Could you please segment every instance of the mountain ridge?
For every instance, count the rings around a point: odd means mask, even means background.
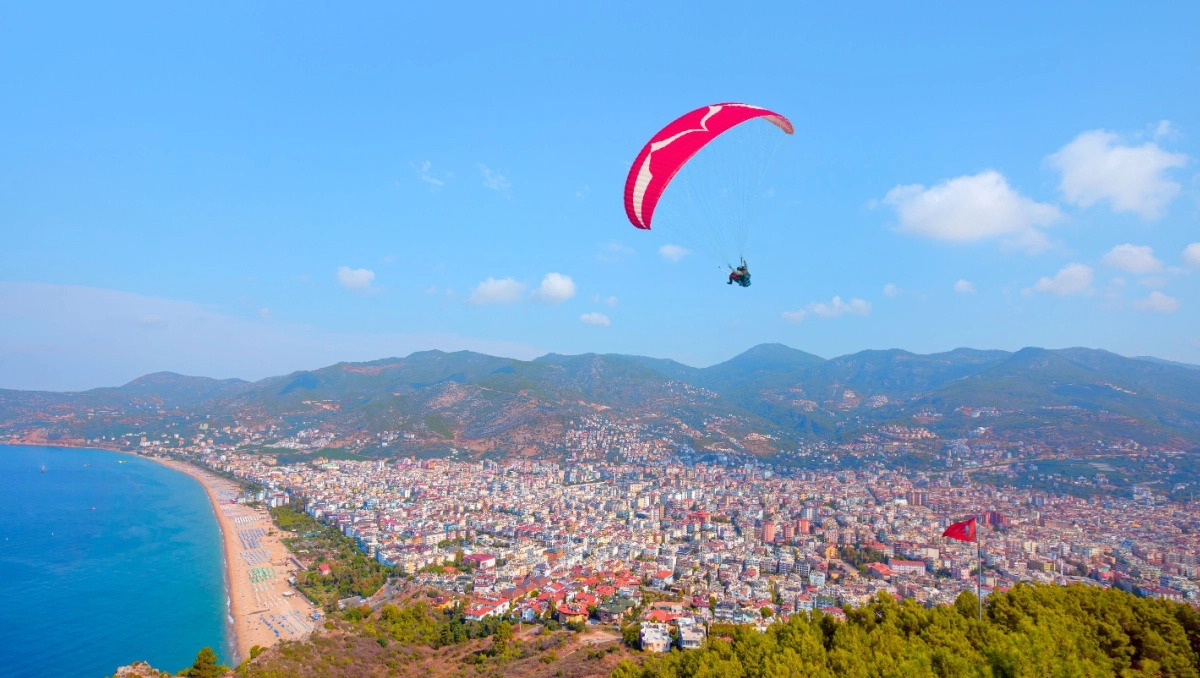
[[[780,344],[759,344],[721,363],[698,369],[670,359],[614,354],[549,354],[527,361],[467,351],[425,351],[362,362],[345,362],[256,380],[214,379],[157,371],[121,385],[75,393],[0,391],[0,435],[34,429],[86,437],[126,430],[130,418],[145,425],[172,417],[216,417],[223,421],[264,420],[282,432],[323,426],[351,439],[403,429],[424,445],[459,445],[477,451],[551,447],[570,421],[596,411],[623,418],[657,418],[695,433],[723,420],[710,439],[758,433],[779,451],[800,440],[828,440],[858,428],[905,422],[923,408],[947,415],[963,409],[1035,412],[1051,408],[1084,413],[1080,417],[1122,418],[1154,440],[1181,438],[1200,444],[1200,370],[1085,348],[1049,349],[1028,346],[1015,352],[966,348],[924,355],[900,349],[868,350],[827,359]],[[945,435],[966,434],[946,424]]]

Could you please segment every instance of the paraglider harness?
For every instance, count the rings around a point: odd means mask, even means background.
[[[731,268],[727,284],[732,284],[736,283],[743,287],[749,287],[751,283],[751,277],[744,259],[743,258],[739,267],[735,269]]]

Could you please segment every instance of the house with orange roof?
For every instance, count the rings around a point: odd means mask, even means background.
[[[574,603],[564,603],[557,606],[556,615],[561,623],[565,624],[575,622],[586,622],[589,614],[586,607],[582,605]]]

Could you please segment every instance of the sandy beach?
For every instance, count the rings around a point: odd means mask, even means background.
[[[267,510],[234,503],[241,491],[235,483],[184,462],[159,458],[150,459],[195,478],[203,485],[209,497],[222,532],[234,638],[235,664],[248,657],[252,646],[268,647],[283,639],[296,640],[307,636],[314,627],[313,612],[317,610],[303,595],[291,588],[287,580],[296,571],[290,554],[282,542],[283,533],[275,526]]]

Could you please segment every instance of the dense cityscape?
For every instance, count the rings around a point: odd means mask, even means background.
[[[942,538],[946,525],[969,516],[979,516],[983,596],[1023,581],[1115,587],[1143,596],[1195,603],[1200,599],[1198,505],[1167,501],[1163,494],[1139,487],[1128,497],[1113,493],[1083,497],[973,482],[967,474],[896,470],[869,463],[856,470],[807,470],[793,464],[782,468],[744,455],[698,453],[660,428],[635,421],[617,422],[598,414],[571,420],[562,442],[564,460],[471,460],[453,451],[446,458],[357,460],[317,458],[289,464],[255,450],[266,441],[274,448],[325,446],[331,437],[311,428],[281,439],[266,440],[256,426],[243,425],[202,433],[191,440],[140,437],[131,445],[148,454],[169,453],[234,476],[256,490],[241,500],[295,506],[354,540],[362,551],[417,586],[433,587],[464,603],[467,620],[501,617],[529,622],[553,617],[561,622],[621,623],[635,606],[642,611],[640,644],[646,650],[697,647],[710,623],[730,622],[764,627],[773,619],[817,609],[837,617],[883,592],[926,605],[944,605],[976,587],[976,545]],[[1002,455],[1003,446],[982,438],[942,442],[923,428],[889,428],[876,438],[938,445],[950,450],[947,459],[981,457],[967,465],[975,468]],[[871,447],[861,442],[854,445],[806,447],[795,453],[801,460]],[[1103,472],[1073,482],[1104,485]],[[405,438],[404,432],[388,432],[381,443]]]

